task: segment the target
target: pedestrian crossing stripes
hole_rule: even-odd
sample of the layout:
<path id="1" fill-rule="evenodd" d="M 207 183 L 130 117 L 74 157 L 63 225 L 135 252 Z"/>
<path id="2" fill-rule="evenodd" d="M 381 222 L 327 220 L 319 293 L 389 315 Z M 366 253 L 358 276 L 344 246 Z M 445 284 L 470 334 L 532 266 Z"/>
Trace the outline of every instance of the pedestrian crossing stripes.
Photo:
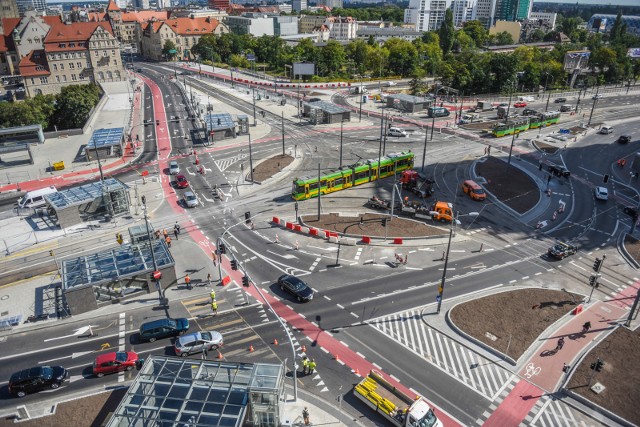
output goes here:
<path id="1" fill-rule="evenodd" d="M 224 171 L 232 165 L 237 162 L 247 157 L 246 155 L 239 155 L 233 157 L 220 160 L 215 160 L 215 165 L 221 170 L 219 171 Z"/>
<path id="2" fill-rule="evenodd" d="M 483 425 L 495 410 L 504 400 L 512 391 L 520 379 L 514 375 L 511 378 L 509 382 L 505 384 L 496 397 L 492 401 L 488 408 L 491 411 L 484 411 L 481 417 L 475 420 L 477 425 Z"/>
<path id="3" fill-rule="evenodd" d="M 551 426 L 558 427 L 591 426 L 599 426 L 603 424 L 591 418 L 586 414 L 576 409 L 564 402 L 556 396 L 552 395 L 543 395 L 536 403 L 525 419 L 520 425 L 522 427 L 530 427 L 534 426 L 547 427 Z"/>
<path id="4" fill-rule="evenodd" d="M 421 311 L 417 308 L 369 321 L 369 324 L 397 342 L 401 344 L 480 394 L 492 400 L 502 389 L 511 376 L 511 372 L 495 364 L 432 328 L 427 325 L 422 319 Z"/>

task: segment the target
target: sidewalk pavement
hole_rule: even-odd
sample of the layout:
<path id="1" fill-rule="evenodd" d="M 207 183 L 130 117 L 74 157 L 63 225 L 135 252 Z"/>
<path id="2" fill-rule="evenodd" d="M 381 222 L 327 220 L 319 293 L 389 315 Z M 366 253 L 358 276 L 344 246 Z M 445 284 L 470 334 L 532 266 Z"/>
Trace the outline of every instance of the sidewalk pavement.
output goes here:
<path id="1" fill-rule="evenodd" d="M 46 139 L 44 143 L 35 145 L 32 149 L 34 164 L 8 169 L 0 177 L 0 193 L 10 191 L 27 191 L 51 185 L 66 185 L 98 176 L 99 172 L 97 161 L 88 162 L 84 154 L 84 148 L 89 141 L 94 131 L 101 128 L 124 127 L 126 135 L 130 135 L 133 129 L 133 141 L 138 134 L 141 146 L 144 136 L 140 125 L 143 100 L 137 83 L 133 90 L 128 80 L 120 82 L 104 83 L 102 86 L 105 93 L 89 121 L 84 133 L 80 135 L 67 135 Z M 103 172 L 111 172 L 134 160 L 137 150 L 132 150 L 130 144 L 126 144 L 124 155 L 119 158 L 101 159 Z M 51 162 L 64 161 L 65 169 L 61 171 L 51 171 Z"/>

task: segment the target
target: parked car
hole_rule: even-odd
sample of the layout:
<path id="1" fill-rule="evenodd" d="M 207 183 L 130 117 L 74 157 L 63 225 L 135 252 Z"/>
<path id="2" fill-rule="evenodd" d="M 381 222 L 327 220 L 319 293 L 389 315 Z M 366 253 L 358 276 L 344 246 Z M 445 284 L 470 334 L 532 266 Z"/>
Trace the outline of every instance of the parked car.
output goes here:
<path id="1" fill-rule="evenodd" d="M 189 321 L 185 318 L 179 318 L 175 319 L 165 318 L 149 322 L 144 323 L 140 326 L 139 335 L 142 341 L 154 342 L 158 339 L 173 337 L 180 335 L 184 335 L 189 328 Z"/>
<path id="2" fill-rule="evenodd" d="M 563 166 L 552 164 L 551 163 L 548 167 L 548 171 L 553 175 L 560 177 L 563 177 L 568 178 L 570 175 L 570 171 L 566 168 Z"/>
<path id="3" fill-rule="evenodd" d="M 568 256 L 575 254 L 577 251 L 577 246 L 562 242 L 560 242 L 548 249 L 548 254 L 553 257 L 558 259 L 562 259 Z"/>
<path id="4" fill-rule="evenodd" d="M 605 201 L 608 200 L 608 189 L 605 187 L 597 186 L 594 191 L 596 199 Z"/>
<path id="5" fill-rule="evenodd" d="M 304 282 L 298 278 L 294 276 L 290 275 L 283 275 L 278 278 L 278 284 L 281 290 L 285 291 L 293 295 L 300 302 L 307 302 L 313 299 L 314 291 Z"/>
<path id="6" fill-rule="evenodd" d="M 397 82 L 393 81 L 388 81 L 387 84 L 387 86 L 397 86 Z"/>
<path id="7" fill-rule="evenodd" d="M 197 198 L 193 192 L 189 191 L 188 191 L 183 194 L 183 199 L 186 206 L 190 208 L 195 207 L 197 207 L 199 203 Z"/>
<path id="8" fill-rule="evenodd" d="M 134 352 L 111 352 L 97 356 L 93 365 L 93 374 L 98 377 L 102 377 L 107 374 L 133 370 L 136 366 L 139 360 L 138 354 Z"/>
<path id="9" fill-rule="evenodd" d="M 527 106 L 527 103 L 523 101 L 519 101 L 512 104 L 517 108 L 522 108 Z"/>
<path id="10" fill-rule="evenodd" d="M 169 164 L 169 172 L 171 175 L 175 175 L 179 174 L 180 170 L 180 168 L 177 162 L 175 161 L 171 161 Z"/>
<path id="11" fill-rule="evenodd" d="M 201 331 L 186 335 L 185 335 L 177 339 L 174 345 L 175 354 L 179 356 L 185 357 L 191 354 L 203 352 L 205 350 L 209 351 L 216 350 L 223 345 L 223 337 L 218 331 Z"/>
<path id="12" fill-rule="evenodd" d="M 554 100 L 554 103 L 562 103 L 567 102 L 567 98 L 563 97 L 559 97 Z"/>
<path id="13" fill-rule="evenodd" d="M 593 100 L 595 100 L 603 98 L 603 95 L 601 94 L 594 94 L 592 97 Z"/>
<path id="14" fill-rule="evenodd" d="M 635 220 L 638 216 L 638 211 L 634 208 L 625 206 L 623 209 L 623 212 L 628 215 Z"/>
<path id="15" fill-rule="evenodd" d="M 618 138 L 617 142 L 620 143 L 626 144 L 631 142 L 631 136 L 629 135 L 622 135 Z"/>
<path id="16" fill-rule="evenodd" d="M 177 175 L 176 178 L 176 186 L 179 188 L 183 189 L 188 187 L 189 185 L 188 181 L 184 175 Z"/>
<path id="17" fill-rule="evenodd" d="M 11 375 L 8 387 L 10 393 L 14 396 L 19 397 L 23 397 L 27 394 L 36 392 L 47 389 L 56 389 L 69 380 L 69 374 L 67 370 L 60 366 L 39 366 L 22 370 Z"/>

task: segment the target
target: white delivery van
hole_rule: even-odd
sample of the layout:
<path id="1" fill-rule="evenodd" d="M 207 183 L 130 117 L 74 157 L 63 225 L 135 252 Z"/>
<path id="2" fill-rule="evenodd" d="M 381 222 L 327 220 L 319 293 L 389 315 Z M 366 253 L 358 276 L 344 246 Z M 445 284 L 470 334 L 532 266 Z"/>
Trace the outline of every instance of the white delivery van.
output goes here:
<path id="1" fill-rule="evenodd" d="M 53 186 L 27 192 L 18 203 L 18 208 L 35 208 L 44 207 L 46 203 L 44 196 L 55 193 L 57 193 L 57 189 Z"/>

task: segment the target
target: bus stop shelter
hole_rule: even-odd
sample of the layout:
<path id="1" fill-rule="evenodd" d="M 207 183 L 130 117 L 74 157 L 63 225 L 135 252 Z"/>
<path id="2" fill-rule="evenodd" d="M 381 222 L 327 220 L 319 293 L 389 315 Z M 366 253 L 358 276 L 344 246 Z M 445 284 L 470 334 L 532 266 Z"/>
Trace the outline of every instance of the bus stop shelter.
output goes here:
<path id="1" fill-rule="evenodd" d="M 406 112 L 413 113 L 423 111 L 429 108 L 432 104 L 432 100 L 422 97 L 404 94 L 390 94 L 386 96 L 387 108 L 394 108 Z"/>
<path id="2" fill-rule="evenodd" d="M 350 110 L 332 103 L 321 101 L 316 101 L 314 102 L 307 102 L 303 103 L 303 115 L 308 118 L 311 123 L 316 124 L 327 124 L 340 123 L 344 121 L 350 121 L 351 112 Z"/>
<path id="3" fill-rule="evenodd" d="M 94 131 L 85 149 L 85 154 L 88 161 L 98 160 L 98 156 L 100 159 L 113 158 L 117 158 L 122 156 L 124 144 L 124 128 L 120 127 L 121 128 L 102 128 Z"/>
<path id="4" fill-rule="evenodd" d="M 236 128 L 237 126 L 230 113 L 210 113 L 205 116 L 204 119 L 209 142 L 213 142 L 230 138 L 236 138 L 237 134 Z"/>
<path id="5" fill-rule="evenodd" d="M 37 144 L 44 143 L 45 140 L 41 124 L 32 125 L 0 129 L 0 167 L 5 167 L 20 166 L 26 164 L 34 164 L 33 157 L 31 151 L 31 144 Z"/>
<path id="6" fill-rule="evenodd" d="M 61 271 L 63 292 L 70 314 L 75 315 L 96 309 L 103 304 L 109 304 L 123 300 L 143 292 L 156 292 L 156 283 L 151 276 L 155 270 L 153 255 L 158 269 L 162 272 L 162 278 L 160 282 L 163 289 L 176 284 L 175 262 L 164 240 L 160 239 L 155 239 L 136 245 L 125 243 L 111 249 L 62 261 Z"/>

